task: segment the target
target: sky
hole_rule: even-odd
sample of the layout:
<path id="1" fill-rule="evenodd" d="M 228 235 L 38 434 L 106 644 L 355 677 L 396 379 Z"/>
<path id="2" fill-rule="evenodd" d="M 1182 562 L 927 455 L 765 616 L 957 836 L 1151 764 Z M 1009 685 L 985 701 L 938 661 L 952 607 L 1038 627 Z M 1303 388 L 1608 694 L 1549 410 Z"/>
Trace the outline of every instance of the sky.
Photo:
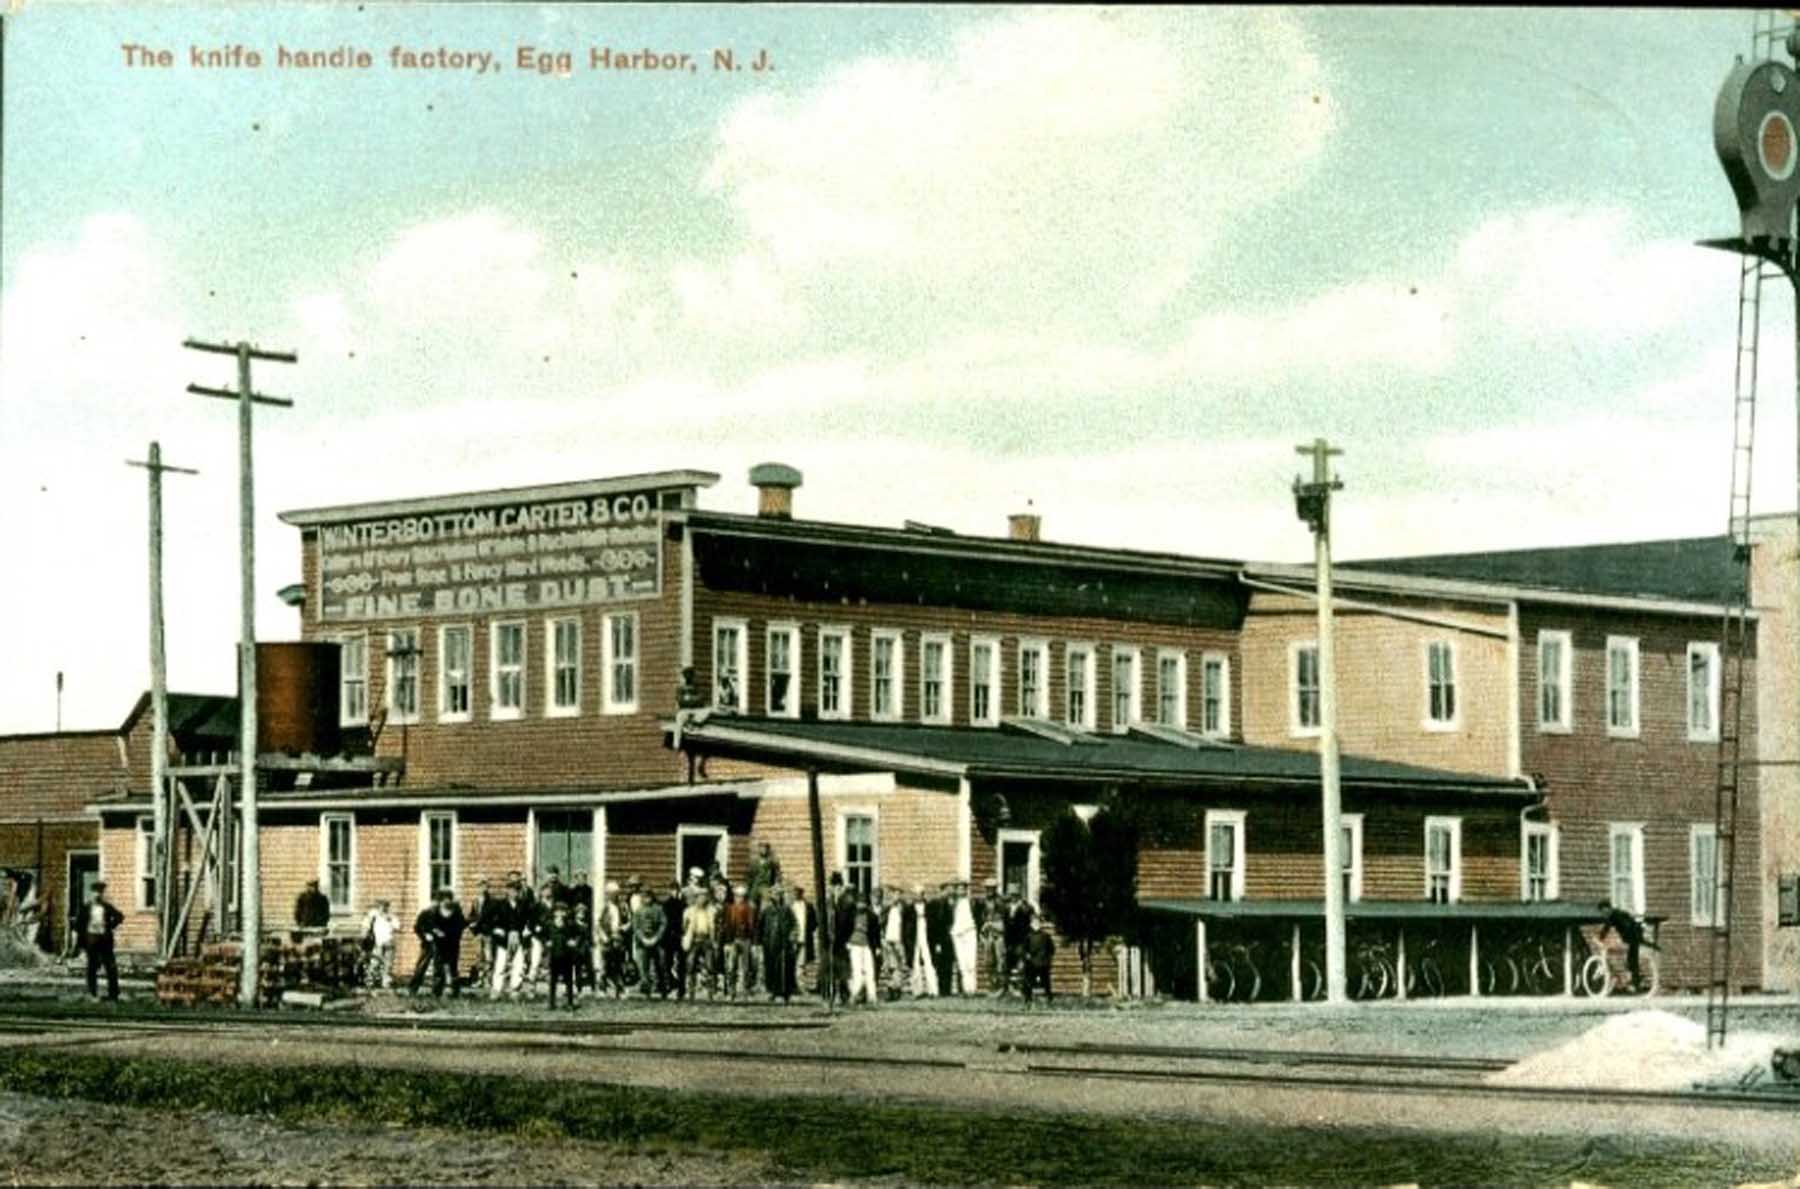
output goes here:
<path id="1" fill-rule="evenodd" d="M 751 512 L 750 465 L 774 459 L 800 468 L 799 516 L 893 526 L 909 518 L 992 536 L 1029 505 L 1051 540 L 1275 561 L 1310 560 L 1312 543 L 1291 502 L 1297 444 L 1324 436 L 1343 449 L 1333 542 L 1339 558 L 1711 535 L 1726 527 L 1738 261 L 1693 241 L 1737 232 L 1737 213 L 1710 139 L 1717 88 L 1752 38 L 1748 11 L 787 6 L 83 4 L 27 1 L 5 19 L 0 98 L 0 538 L 10 570 L 1 586 L 0 734 L 52 730 L 60 670 L 66 728 L 114 727 L 149 683 L 145 472 L 125 466 L 158 439 L 166 461 L 201 471 L 165 480 L 168 670 L 173 689 L 231 692 L 238 625 L 236 416 L 228 404 L 186 394 L 187 383 L 232 386 L 234 362 L 181 349 L 187 336 L 298 352 L 298 365 L 257 364 L 255 387 L 296 403 L 256 415 L 258 637 L 295 639 L 299 618 L 274 593 L 300 576 L 299 536 L 279 510 L 689 467 L 721 474 L 702 507 Z M 1796 484 L 1791 301 L 1770 291 L 1754 507 L 1791 511 Z M 689 56 L 694 70 L 591 68 L 600 51 Z M 279 50 L 367 52 L 367 68 L 281 66 Z"/>

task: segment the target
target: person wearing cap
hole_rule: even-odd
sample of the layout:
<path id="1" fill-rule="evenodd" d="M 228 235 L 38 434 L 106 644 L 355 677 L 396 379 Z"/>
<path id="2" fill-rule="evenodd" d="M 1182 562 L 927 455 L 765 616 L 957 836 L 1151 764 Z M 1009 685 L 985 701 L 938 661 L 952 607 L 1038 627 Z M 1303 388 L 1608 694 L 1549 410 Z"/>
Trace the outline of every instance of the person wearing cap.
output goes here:
<path id="1" fill-rule="evenodd" d="M 981 947 L 985 962 L 988 988 L 994 998 L 1004 996 L 1007 987 L 1006 922 L 1007 918 L 1004 904 L 999 897 L 997 880 L 990 878 L 984 883 L 984 896 L 977 909 Z"/>
<path id="2" fill-rule="evenodd" d="M 978 945 L 978 929 L 967 881 L 959 880 L 953 884 L 952 893 L 951 942 L 954 955 L 957 995 L 966 996 L 974 993 L 976 985 L 976 968 Z"/>
<path id="3" fill-rule="evenodd" d="M 409 993 L 415 997 L 421 992 L 426 972 L 433 971 L 433 996 L 441 999 L 447 978 L 453 995 L 459 994 L 456 970 L 461 938 L 467 926 L 466 920 L 450 889 L 444 888 L 437 893 L 436 902 L 421 911 L 415 921 L 414 932 L 420 941 L 421 951 L 409 983 Z"/>
<path id="4" fill-rule="evenodd" d="M 630 914 L 630 924 L 633 959 L 639 973 L 640 987 L 644 997 L 649 999 L 662 985 L 662 967 L 663 939 L 668 924 L 662 903 L 647 895 L 640 900 L 637 908 Z"/>
<path id="5" fill-rule="evenodd" d="M 830 877 L 828 890 L 832 932 L 829 965 L 822 970 L 822 979 L 828 979 L 835 999 L 840 1003 L 848 1003 L 850 966 L 849 937 L 853 924 L 852 918 L 856 908 L 855 893 L 846 886 L 842 871 L 834 871 Z"/>
<path id="6" fill-rule="evenodd" d="M 685 970 L 682 996 L 697 1001 L 701 982 L 704 982 L 709 1000 L 716 996 L 717 987 L 713 962 L 717 917 L 710 892 L 703 886 L 684 910 L 681 946 Z"/>
<path id="7" fill-rule="evenodd" d="M 519 874 L 512 871 L 508 879 L 505 899 L 496 902 L 493 908 L 492 941 L 494 955 L 489 997 L 498 999 L 502 993 L 509 992 L 515 999 L 520 993 L 523 985 L 529 938 L 533 925 L 532 919 L 533 907 Z"/>
<path id="8" fill-rule="evenodd" d="M 590 914 L 590 920 L 596 907 L 594 889 L 589 881 L 588 873 L 584 871 L 575 871 L 573 875 L 568 894 L 571 908 L 585 906 Z"/>
<path id="9" fill-rule="evenodd" d="M 549 962 L 548 1009 L 555 1011 L 558 986 L 564 988 L 566 1009 L 572 1011 L 576 1008 L 576 981 L 581 939 L 580 929 L 573 920 L 569 904 L 565 901 L 557 902 L 546 897 L 549 919 L 540 933 Z"/>
<path id="10" fill-rule="evenodd" d="M 477 881 L 477 891 L 473 898 L 467 920 L 469 932 L 477 938 L 478 947 L 477 966 L 470 979 L 473 985 L 483 985 L 491 975 L 494 959 L 494 930 L 496 907 L 500 901 L 491 893 L 488 878 L 482 877 Z"/>
<path id="11" fill-rule="evenodd" d="M 679 882 L 671 881 L 668 891 L 660 904 L 665 917 L 665 927 L 659 959 L 662 978 L 662 995 L 666 999 L 672 989 L 678 1000 L 685 1000 L 687 994 L 685 952 L 682 944 L 685 924 L 685 915 L 689 904 L 688 893 Z"/>
<path id="12" fill-rule="evenodd" d="M 757 916 L 755 907 L 748 898 L 747 884 L 740 882 L 722 912 L 718 924 L 718 934 L 724 960 L 724 973 L 729 995 L 735 1001 L 741 994 L 748 996 L 752 989 L 753 960 L 752 955 L 757 935 Z"/>
<path id="13" fill-rule="evenodd" d="M 764 903 L 764 894 L 780 881 L 781 871 L 780 865 L 773 853 L 771 845 L 766 839 L 758 844 L 757 854 L 752 858 L 747 874 L 746 882 L 752 902 L 761 907 Z"/>
<path id="14" fill-rule="evenodd" d="M 800 980 L 806 968 L 816 961 L 818 918 L 815 908 L 806 898 L 804 888 L 797 884 L 788 885 L 788 911 L 794 926 L 789 938 L 787 960 L 789 973 L 788 990 L 790 994 L 800 986 Z"/>
<path id="15" fill-rule="evenodd" d="M 1006 977 L 1010 986 L 1015 971 L 1022 971 L 1026 958 L 1026 946 L 1034 931 L 1036 914 L 1035 910 L 1016 888 L 1008 891 L 1006 898 L 1004 937 L 1007 964 Z"/>
<path id="16" fill-rule="evenodd" d="M 846 936 L 849 970 L 845 1002 L 854 1005 L 860 1000 L 872 1007 L 879 1004 L 872 945 L 881 935 L 878 920 L 867 897 L 860 891 L 850 893 L 851 905 Z"/>
<path id="17" fill-rule="evenodd" d="M 330 901 L 320 889 L 318 879 L 307 880 L 304 888 L 295 900 L 294 919 L 296 928 L 302 930 L 323 930 L 329 928 L 331 911 Z"/>
<path id="18" fill-rule="evenodd" d="M 365 918 L 363 933 L 366 949 L 369 955 L 365 981 L 371 989 L 391 990 L 393 985 L 393 969 L 399 924 L 390 911 L 390 900 L 378 899 Z"/>
<path id="19" fill-rule="evenodd" d="M 913 909 L 912 930 L 909 940 L 912 953 L 909 988 L 913 997 L 938 997 L 938 976 L 933 961 L 928 918 L 929 907 L 923 886 L 915 883 L 910 896 Z"/>
<path id="20" fill-rule="evenodd" d="M 118 973 L 114 944 L 114 932 L 126 918 L 105 896 L 107 886 L 104 881 L 96 881 L 87 902 L 78 912 L 75 921 L 71 922 L 86 958 L 86 985 L 91 998 L 98 999 L 98 973 L 103 966 L 107 980 L 107 999 L 116 1002 L 120 996 Z"/>
<path id="21" fill-rule="evenodd" d="M 912 961 L 909 946 L 913 930 L 911 922 L 913 914 L 911 906 L 898 890 L 890 888 L 886 896 L 882 918 L 882 956 L 881 971 L 886 997 L 891 1000 L 899 999 L 907 987 Z"/>

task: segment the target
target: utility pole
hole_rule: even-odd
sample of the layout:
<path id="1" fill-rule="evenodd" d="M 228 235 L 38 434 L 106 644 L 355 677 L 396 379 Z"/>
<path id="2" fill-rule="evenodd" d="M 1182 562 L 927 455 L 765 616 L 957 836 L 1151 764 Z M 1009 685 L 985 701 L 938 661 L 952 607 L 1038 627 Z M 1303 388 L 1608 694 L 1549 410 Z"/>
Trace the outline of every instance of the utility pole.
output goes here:
<path id="1" fill-rule="evenodd" d="M 1343 454 L 1322 438 L 1296 448 L 1297 453 L 1313 458 L 1313 475 L 1311 483 L 1293 482 L 1297 513 L 1310 526 L 1315 538 L 1315 572 L 1317 588 L 1320 741 L 1319 746 L 1322 804 L 1326 973 L 1327 1001 L 1338 1005 L 1347 1001 L 1345 891 L 1343 884 L 1341 793 L 1336 718 L 1335 650 L 1333 626 L 1330 532 L 1331 493 L 1344 485 L 1331 476 L 1330 457 Z"/>
<path id="2" fill-rule="evenodd" d="M 255 403 L 291 408 L 293 401 L 252 392 L 250 372 L 252 360 L 297 364 L 297 353 L 262 350 L 246 342 L 218 344 L 187 338 L 184 348 L 236 357 L 238 384 L 236 392 L 190 384 L 189 393 L 238 402 L 239 446 L 241 616 L 242 624 L 239 665 L 240 736 L 239 759 L 242 805 L 241 919 L 243 944 L 239 1003 L 252 1008 L 259 1005 L 260 975 L 261 891 L 257 788 L 257 746 L 254 566 L 254 501 L 252 447 L 252 410 Z"/>
<path id="3" fill-rule="evenodd" d="M 166 786 L 168 731 L 162 564 L 162 473 L 169 472 L 196 476 L 197 470 L 162 463 L 159 443 L 151 441 L 146 461 L 127 460 L 127 465 L 148 470 L 149 533 L 150 651 L 153 738 L 151 756 L 151 781 L 154 831 L 151 861 L 155 867 L 158 953 L 166 953 L 173 870 L 173 808 L 169 803 Z"/>

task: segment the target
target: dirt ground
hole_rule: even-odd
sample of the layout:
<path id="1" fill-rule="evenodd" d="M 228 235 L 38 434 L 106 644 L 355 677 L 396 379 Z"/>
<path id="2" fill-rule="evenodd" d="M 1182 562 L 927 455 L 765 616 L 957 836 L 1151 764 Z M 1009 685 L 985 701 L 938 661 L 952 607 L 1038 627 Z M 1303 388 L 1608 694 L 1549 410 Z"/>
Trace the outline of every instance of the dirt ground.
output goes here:
<path id="1" fill-rule="evenodd" d="M 215 1113 L 150 1111 L 0 1093 L 0 1178 L 9 1184 L 396 1185 L 414 1184 L 721 1185 L 776 1182 L 767 1161 L 747 1154 L 643 1151 L 565 1139 L 467 1135 L 428 1129 L 372 1128 L 351 1123 L 294 1127 L 256 1118 Z"/>

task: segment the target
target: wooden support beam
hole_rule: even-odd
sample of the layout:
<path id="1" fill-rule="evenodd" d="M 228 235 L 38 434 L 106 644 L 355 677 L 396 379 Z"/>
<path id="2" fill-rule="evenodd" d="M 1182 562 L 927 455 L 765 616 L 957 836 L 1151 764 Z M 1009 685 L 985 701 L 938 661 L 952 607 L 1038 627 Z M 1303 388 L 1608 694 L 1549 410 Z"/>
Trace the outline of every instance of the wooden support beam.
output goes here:
<path id="1" fill-rule="evenodd" d="M 1203 918 L 1196 918 L 1196 950 L 1197 954 L 1196 965 L 1198 993 L 1198 1001 L 1203 1004 L 1210 1002 L 1209 989 L 1207 983 L 1207 947 L 1206 926 Z"/>

